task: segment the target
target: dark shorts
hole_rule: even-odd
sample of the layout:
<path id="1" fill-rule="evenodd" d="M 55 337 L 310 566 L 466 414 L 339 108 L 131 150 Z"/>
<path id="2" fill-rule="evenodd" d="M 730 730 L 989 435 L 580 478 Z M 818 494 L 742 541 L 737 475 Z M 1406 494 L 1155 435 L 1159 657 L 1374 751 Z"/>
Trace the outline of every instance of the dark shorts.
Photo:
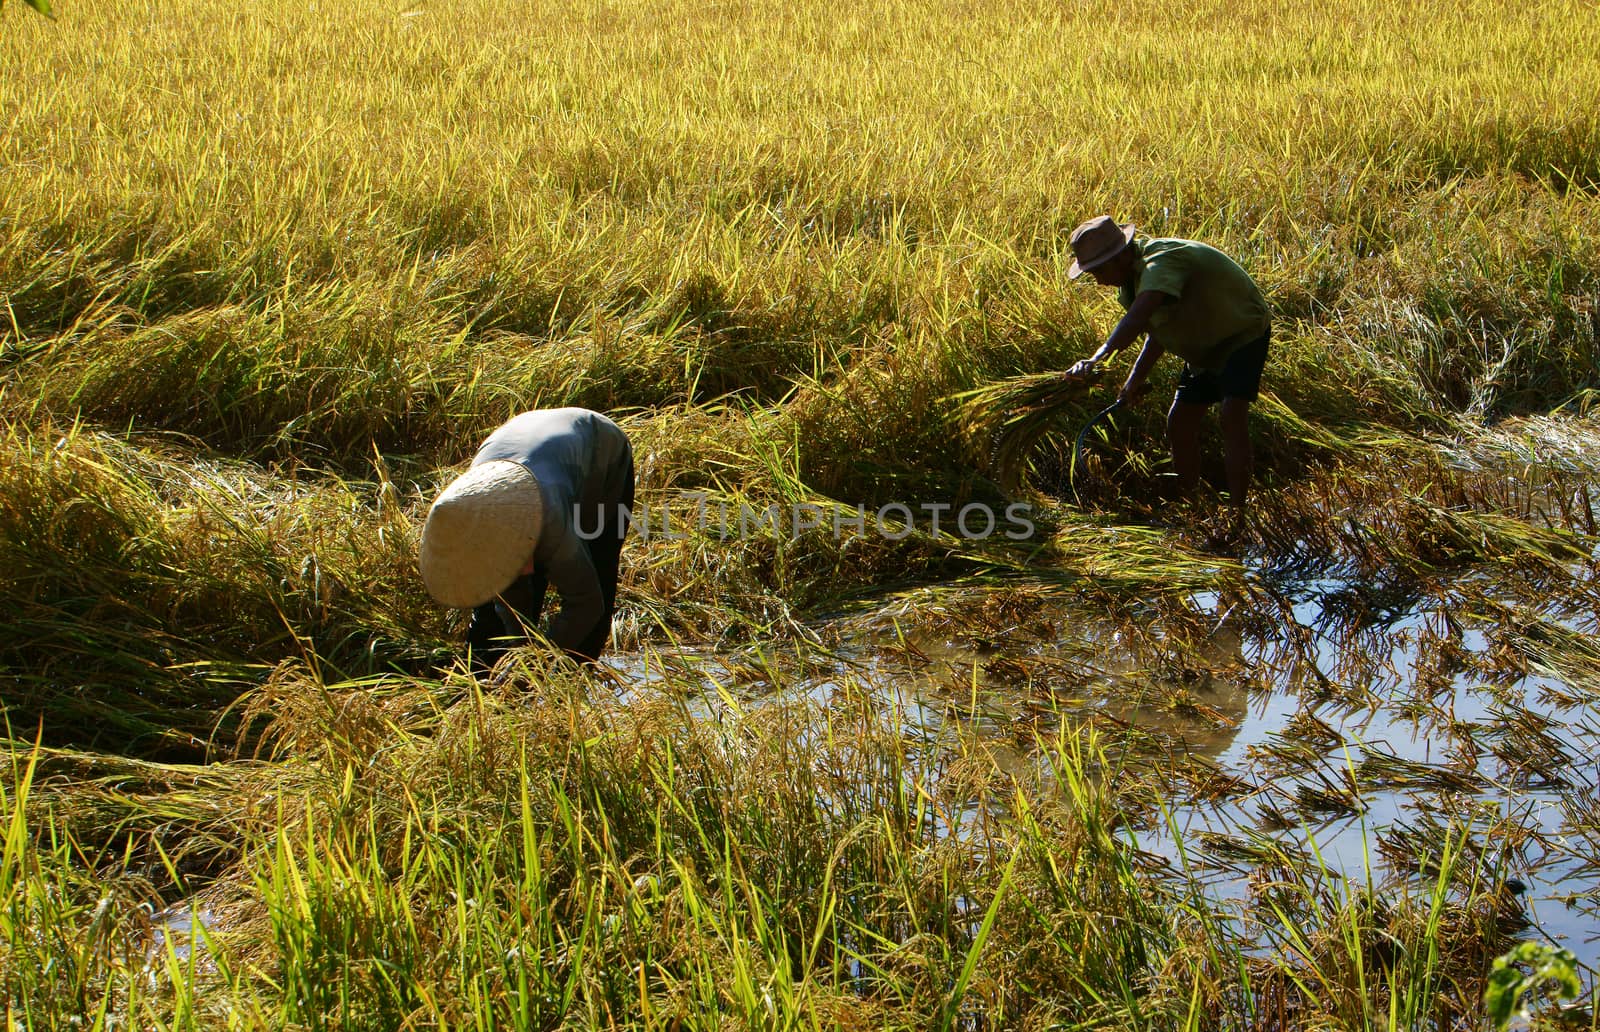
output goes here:
<path id="1" fill-rule="evenodd" d="M 1230 356 L 1221 370 L 1208 370 L 1198 369 L 1186 364 L 1176 389 L 1174 400 L 1180 403 L 1211 405 L 1229 398 L 1256 401 L 1270 342 L 1270 331 L 1257 340 L 1241 347 Z"/>

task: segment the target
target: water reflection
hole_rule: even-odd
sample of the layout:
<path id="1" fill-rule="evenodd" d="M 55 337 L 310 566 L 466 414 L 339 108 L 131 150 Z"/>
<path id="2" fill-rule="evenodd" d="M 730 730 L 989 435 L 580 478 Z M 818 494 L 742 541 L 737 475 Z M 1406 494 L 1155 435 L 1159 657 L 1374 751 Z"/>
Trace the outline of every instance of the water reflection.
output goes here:
<path id="1" fill-rule="evenodd" d="M 646 652 L 610 660 L 622 684 L 640 686 L 694 676 L 702 693 L 688 702 L 707 712 L 800 695 L 824 706 L 846 682 L 871 690 L 907 735 L 929 743 L 951 733 L 979 737 L 1003 763 L 1027 764 L 1036 728 L 1065 719 L 1125 729 L 1154 761 L 1171 765 L 1175 810 L 1150 815 L 1136 832 L 1140 847 L 1197 871 L 1222 897 L 1245 894 L 1250 844 L 1264 839 L 1316 859 L 1332 876 L 1355 880 L 1414 877 L 1423 852 L 1454 824 L 1488 865 L 1510 872 L 1527 885 L 1526 903 L 1537 930 L 1594 964 L 1600 874 L 1573 832 L 1574 815 L 1594 812 L 1596 736 L 1589 690 L 1519 653 L 1514 636 L 1534 615 L 1510 602 L 1497 611 L 1473 573 L 1452 586 L 1356 580 L 1257 566 L 1230 593 L 1200 592 L 1141 614 L 1149 619 L 1115 621 L 1043 584 L 929 595 L 817 628 L 822 645 L 752 648 L 738 653 Z M 1584 618 L 1546 611 L 1537 618 L 1582 631 Z"/>
<path id="2" fill-rule="evenodd" d="M 172 956 L 181 961 L 187 961 L 199 950 L 202 955 L 207 951 L 206 938 L 217 929 L 217 920 L 210 910 L 181 904 L 155 913 L 150 918 L 150 939 L 149 955 L 152 962 L 170 950 Z"/>

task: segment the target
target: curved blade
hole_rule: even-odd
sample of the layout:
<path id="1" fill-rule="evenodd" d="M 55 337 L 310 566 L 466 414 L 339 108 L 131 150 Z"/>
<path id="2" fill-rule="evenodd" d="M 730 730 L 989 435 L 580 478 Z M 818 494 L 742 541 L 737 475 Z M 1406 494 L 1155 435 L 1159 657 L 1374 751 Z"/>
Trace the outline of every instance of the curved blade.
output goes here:
<path id="1" fill-rule="evenodd" d="M 1081 463 L 1083 446 L 1090 432 L 1096 427 L 1108 419 L 1120 408 L 1121 400 L 1119 399 L 1091 417 L 1084 425 L 1076 437 L 1070 457 L 1068 471 L 1068 485 L 1076 498 L 1077 492 L 1075 481 L 1076 472 Z"/>

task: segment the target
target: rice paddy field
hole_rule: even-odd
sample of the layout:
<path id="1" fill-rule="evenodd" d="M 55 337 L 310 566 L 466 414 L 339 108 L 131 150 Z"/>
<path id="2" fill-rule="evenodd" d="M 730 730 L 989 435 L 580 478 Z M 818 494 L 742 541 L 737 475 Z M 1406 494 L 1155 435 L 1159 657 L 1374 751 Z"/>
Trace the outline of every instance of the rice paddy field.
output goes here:
<path id="1" fill-rule="evenodd" d="M 0 8 L 0 980 L 6 1029 L 1367 1029 L 1592 1028 L 1600 944 L 1600 423 L 1600 21 L 1588 0 L 1172 1 L 875 0 L 871 2 L 59 0 L 51 20 L 16 2 Z M 422 514 L 487 432 L 516 411 L 563 404 L 606 411 L 633 437 L 643 523 L 627 545 L 613 651 L 593 670 L 530 646 L 480 682 L 458 661 L 464 622 L 427 599 L 414 563 Z M 1075 430 L 1114 397 L 1123 369 L 1075 390 L 1039 378 L 1094 351 L 1120 314 L 1110 291 L 1067 279 L 1070 228 L 1104 211 L 1154 234 L 1212 241 L 1249 268 L 1274 307 L 1273 348 L 1252 422 L 1257 474 L 1246 527 L 1223 548 L 1218 495 L 1164 501 L 1164 411 L 1177 360 L 1071 462 Z M 993 384 L 1044 384 L 1056 407 L 1018 427 Z M 950 516 L 978 506 L 1025 516 L 1028 533 L 971 535 Z M 806 523 L 710 521 L 704 513 L 804 513 Z"/>

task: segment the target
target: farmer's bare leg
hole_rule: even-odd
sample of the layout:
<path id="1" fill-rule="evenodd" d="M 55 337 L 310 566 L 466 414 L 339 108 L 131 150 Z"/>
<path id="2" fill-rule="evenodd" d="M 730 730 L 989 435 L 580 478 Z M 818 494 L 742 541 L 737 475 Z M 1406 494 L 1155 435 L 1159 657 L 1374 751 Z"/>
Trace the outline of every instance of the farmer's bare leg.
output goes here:
<path id="1" fill-rule="evenodd" d="M 1174 471 L 1181 492 L 1185 495 L 1191 495 L 1199 484 L 1201 449 L 1201 436 L 1207 405 L 1184 402 L 1175 400 L 1168 412 L 1167 430 Z"/>
<path id="2" fill-rule="evenodd" d="M 1249 400 L 1230 397 L 1223 400 L 1220 407 L 1219 422 L 1223 441 L 1224 461 L 1230 503 L 1241 510 L 1244 505 L 1253 469 L 1253 454 L 1248 426 Z"/>

